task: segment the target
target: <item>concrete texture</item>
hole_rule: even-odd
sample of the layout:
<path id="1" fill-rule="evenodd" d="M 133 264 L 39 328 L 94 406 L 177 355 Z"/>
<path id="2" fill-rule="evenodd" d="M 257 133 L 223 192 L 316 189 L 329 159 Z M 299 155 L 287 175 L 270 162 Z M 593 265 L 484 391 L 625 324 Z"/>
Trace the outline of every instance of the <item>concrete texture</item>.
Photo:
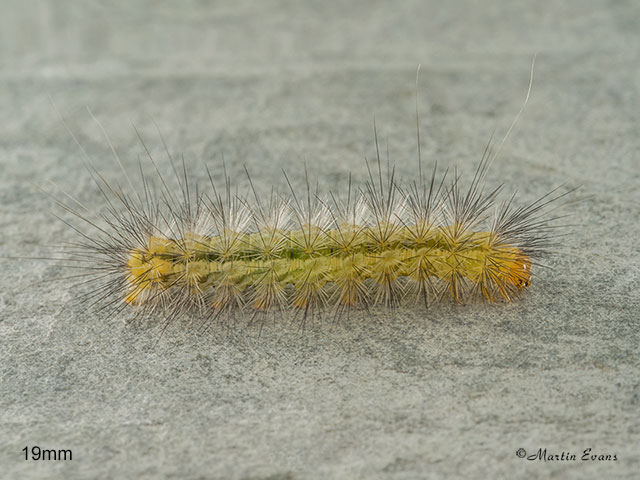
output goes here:
<path id="1" fill-rule="evenodd" d="M 373 116 L 403 178 L 415 175 L 414 85 L 416 65 L 421 63 L 420 102 L 424 159 L 470 171 L 493 130 L 501 137 L 523 100 L 533 53 L 539 53 L 532 99 L 487 181 L 491 186 L 503 182 L 524 201 L 533 200 L 558 184 L 583 185 L 568 208 L 571 235 L 522 299 L 510 305 L 443 305 L 426 312 L 416 309 L 310 320 L 305 327 L 274 314 L 261 329 L 214 326 L 202 336 L 186 321 L 175 321 L 162 336 L 160 320 L 132 324 L 88 310 L 55 261 L 3 259 L 0 289 L 0 478 L 13 479 L 50 478 L 169 478 L 194 479 L 637 478 L 640 467 L 639 291 L 640 139 L 640 7 L 633 1 L 499 2 L 342 2 L 70 2 L 52 1 L 2 2 L 0 24 L 0 254 L 4 256 L 52 256 L 48 246 L 74 240 L 74 232 L 47 212 L 53 201 L 36 189 L 50 180 L 95 211 L 105 206 L 82 163 L 80 151 L 50 101 L 108 180 L 122 180 L 102 134 L 84 106 L 100 119 L 129 170 L 144 153 L 130 123 L 136 123 L 163 169 L 166 165 L 154 121 L 174 153 L 183 153 L 194 177 L 204 178 L 203 161 L 219 170 L 223 153 L 231 174 L 243 185 L 242 164 L 247 164 L 261 192 L 283 184 L 280 169 L 287 168 L 295 185 L 303 185 L 303 161 L 324 188 L 344 188 L 348 170 L 359 180 L 364 179 L 363 155 L 373 156 Z M 73 450 L 73 461 L 24 461 L 24 446 Z M 531 461 L 515 456 L 520 448 L 577 455 L 577 461 Z M 617 461 L 581 461 L 586 447 L 598 454 L 616 454 Z"/>

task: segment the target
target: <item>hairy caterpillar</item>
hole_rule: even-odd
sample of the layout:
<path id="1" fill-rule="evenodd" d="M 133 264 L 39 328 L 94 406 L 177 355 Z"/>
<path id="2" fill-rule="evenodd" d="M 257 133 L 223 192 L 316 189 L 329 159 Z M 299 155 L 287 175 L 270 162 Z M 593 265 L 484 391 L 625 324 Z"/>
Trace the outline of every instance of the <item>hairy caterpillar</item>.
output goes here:
<path id="1" fill-rule="evenodd" d="M 291 193 L 285 196 L 274 193 L 267 199 L 260 199 L 251 183 L 252 196 L 235 194 L 225 170 L 225 187 L 219 191 L 208 168 L 209 188 L 205 192 L 189 180 L 183 160 L 181 173 L 164 145 L 180 189 L 176 196 L 155 166 L 160 188 L 155 190 L 141 167 L 140 180 L 134 183 L 117 159 L 132 191 L 128 194 L 106 182 L 95 168 L 91 172 L 108 206 L 99 224 L 63 202 L 57 203 L 95 229 L 92 235 L 76 230 L 82 238 L 70 248 L 71 259 L 87 270 L 82 279 L 96 286 L 88 296 L 95 303 L 103 302 L 116 310 L 134 305 L 143 314 L 163 313 L 173 316 L 188 311 L 207 315 L 248 310 L 257 312 L 291 308 L 306 313 L 314 307 L 338 312 L 356 306 L 396 306 L 411 298 L 426 305 L 445 298 L 461 303 L 477 297 L 491 302 L 510 301 L 531 284 L 532 268 L 552 244 L 550 206 L 565 194 L 555 190 L 526 206 L 515 206 L 514 197 L 498 202 L 501 186 L 486 193 L 481 185 L 510 130 L 495 150 L 489 141 L 468 189 L 462 187 L 457 172 L 449 182 L 446 173 L 438 175 L 436 163 L 429 178 L 423 175 L 418 124 L 418 174 L 415 182 L 397 182 L 392 166 L 384 177 L 376 132 L 377 169 L 367 163 L 368 179 L 360 189 L 349 185 L 345 201 L 330 192 L 325 195 L 312 190 L 308 180 L 306 191 L 297 193 L 285 175 Z M 154 160 L 138 134 L 154 166 Z"/>

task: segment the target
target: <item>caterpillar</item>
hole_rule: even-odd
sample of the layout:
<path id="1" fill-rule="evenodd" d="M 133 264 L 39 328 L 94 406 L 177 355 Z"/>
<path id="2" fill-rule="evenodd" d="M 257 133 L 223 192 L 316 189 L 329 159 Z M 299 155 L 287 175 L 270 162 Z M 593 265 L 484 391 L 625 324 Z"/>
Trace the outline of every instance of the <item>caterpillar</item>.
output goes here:
<path id="1" fill-rule="evenodd" d="M 288 195 L 273 193 L 266 199 L 260 198 L 247 171 L 250 188 L 244 196 L 236 193 L 224 166 L 224 188 L 218 189 L 206 164 L 209 185 L 206 191 L 189 179 L 185 163 L 176 164 L 164 144 L 172 172 L 181 187 L 173 192 L 136 129 L 153 167 L 160 186 L 156 188 L 141 166 L 139 180 L 133 181 L 112 149 L 131 191 L 127 193 L 106 181 L 93 166 L 89 169 L 107 205 L 98 222 L 81 213 L 70 196 L 73 204 L 55 201 L 94 230 L 91 234 L 73 226 L 81 238 L 69 247 L 69 258 L 84 270 L 81 281 L 94 286 L 84 299 L 117 310 L 132 307 L 142 315 L 176 315 L 188 312 L 209 316 L 227 312 L 302 311 L 305 316 L 312 308 L 338 313 L 354 307 L 397 307 L 407 301 L 423 303 L 425 307 L 442 300 L 464 303 L 478 299 L 490 302 L 512 301 L 529 287 L 540 259 L 553 245 L 551 210 L 569 192 L 559 193 L 559 187 L 527 205 L 517 207 L 514 195 L 500 202 L 501 186 L 486 192 L 482 184 L 513 124 L 497 148 L 490 139 L 468 188 L 463 188 L 458 172 L 438 174 L 437 161 L 429 176 L 423 173 L 418 124 L 418 171 L 415 181 L 397 181 L 394 167 L 388 164 L 384 175 L 375 123 L 374 133 L 377 156 L 375 165 L 365 161 L 369 179 L 357 188 L 349 178 L 346 198 L 312 189 L 305 168 L 306 190 L 298 193 L 285 173 Z"/>

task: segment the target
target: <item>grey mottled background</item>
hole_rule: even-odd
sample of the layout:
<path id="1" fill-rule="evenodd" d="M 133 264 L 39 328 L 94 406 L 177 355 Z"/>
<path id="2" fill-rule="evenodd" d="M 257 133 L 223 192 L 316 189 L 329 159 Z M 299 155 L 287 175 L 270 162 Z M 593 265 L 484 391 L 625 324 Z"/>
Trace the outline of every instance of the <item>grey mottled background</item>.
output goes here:
<path id="1" fill-rule="evenodd" d="M 52 256 L 48 246 L 75 239 L 72 231 L 49 213 L 52 201 L 35 187 L 55 191 L 48 179 L 95 211 L 104 206 L 85 168 L 70 129 L 109 181 L 118 181 L 119 174 L 102 133 L 85 108 L 89 106 L 109 134 L 126 167 L 132 169 L 144 151 L 132 128 L 135 122 L 161 167 L 167 167 L 154 121 L 174 153 L 184 153 L 193 178 L 204 178 L 203 160 L 220 176 L 222 154 L 232 175 L 244 186 L 242 165 L 246 163 L 262 193 L 282 183 L 280 168 L 289 170 L 294 185 L 302 186 L 304 161 L 323 188 L 343 189 L 349 170 L 358 181 L 364 178 L 363 156 L 373 156 L 373 116 L 402 177 L 415 175 L 414 87 L 416 66 L 421 63 L 420 100 L 423 157 L 470 172 L 493 130 L 501 137 L 524 99 L 532 56 L 538 54 L 533 97 L 488 180 L 492 186 L 504 181 L 524 201 L 533 200 L 558 184 L 584 187 L 572 197 L 583 201 L 567 208 L 572 234 L 523 298 L 512 305 L 442 305 L 426 313 L 410 309 L 340 319 L 315 318 L 300 332 L 297 323 L 271 317 L 264 327 L 230 330 L 215 326 L 202 336 L 190 325 L 175 321 L 161 337 L 159 321 L 134 325 L 87 310 L 57 264 L 41 260 L 2 260 L 0 283 L 0 477 L 10 479 L 51 478 L 181 478 L 193 479 L 636 478 L 640 469 L 639 271 L 640 93 L 640 7 L 633 1 L 296 2 L 292 1 L 75 2 L 53 1 L 3 1 L 0 6 L 0 256 Z M 533 462 L 516 458 L 517 448 L 581 454 L 584 449 L 617 455 L 617 462 Z M 72 462 L 24 461 L 22 448 L 32 446 L 73 449 Z"/>

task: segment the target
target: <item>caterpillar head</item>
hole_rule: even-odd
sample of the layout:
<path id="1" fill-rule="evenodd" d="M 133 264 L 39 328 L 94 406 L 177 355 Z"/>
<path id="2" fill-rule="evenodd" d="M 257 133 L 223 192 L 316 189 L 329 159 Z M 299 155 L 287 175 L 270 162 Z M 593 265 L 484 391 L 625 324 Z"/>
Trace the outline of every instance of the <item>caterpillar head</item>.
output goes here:
<path id="1" fill-rule="evenodd" d="M 521 290 L 527 287 L 531 284 L 531 258 L 519 249 L 514 248 L 510 255 L 512 257 L 507 261 L 505 262 L 506 270 L 504 277 L 504 281 L 520 290 Z"/>

